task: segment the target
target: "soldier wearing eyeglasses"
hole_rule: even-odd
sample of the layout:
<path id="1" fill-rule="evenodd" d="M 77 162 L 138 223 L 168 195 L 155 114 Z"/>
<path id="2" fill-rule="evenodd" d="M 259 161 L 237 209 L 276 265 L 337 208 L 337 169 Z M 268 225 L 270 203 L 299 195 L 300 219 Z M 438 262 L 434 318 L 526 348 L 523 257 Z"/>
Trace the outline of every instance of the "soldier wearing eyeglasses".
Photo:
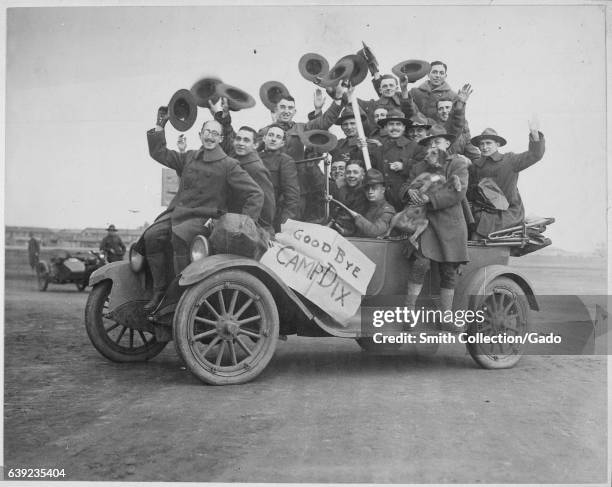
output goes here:
<path id="1" fill-rule="evenodd" d="M 173 256 L 175 274 L 181 271 L 189 262 L 189 246 L 194 237 L 201 231 L 204 224 L 210 217 L 215 218 L 227 211 L 229 195 L 242 201 L 241 213 L 248 215 L 255 221 L 259 219 L 264 201 L 263 191 L 236 160 L 226 155 L 219 145 L 223 138 L 222 126 L 215 119 L 205 122 L 199 134 L 202 144 L 198 150 L 189 150 L 183 153 L 167 149 L 164 127 L 168 119 L 167 111 L 160 109 L 155 128 L 147 132 L 149 151 L 152 158 L 163 165 L 175 170 L 180 179 L 177 193 L 167 208 L 145 232 L 139 244 L 146 255 L 153 280 L 153 297 L 145 306 L 145 311 L 150 312 L 154 311 L 161 301 L 171 278 L 167 274 L 168 263 Z"/>

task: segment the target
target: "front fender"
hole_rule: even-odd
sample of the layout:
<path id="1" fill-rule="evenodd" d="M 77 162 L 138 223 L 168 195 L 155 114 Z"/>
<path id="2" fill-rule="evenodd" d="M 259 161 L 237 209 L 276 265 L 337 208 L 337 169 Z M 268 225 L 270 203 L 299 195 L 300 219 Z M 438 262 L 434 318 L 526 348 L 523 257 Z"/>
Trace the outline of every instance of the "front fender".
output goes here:
<path id="1" fill-rule="evenodd" d="M 220 271 L 227 270 L 233 268 L 241 268 L 247 270 L 258 278 L 269 288 L 273 295 L 277 295 L 281 293 L 293 302 L 308 320 L 313 319 L 313 314 L 304 304 L 299 298 L 294 291 L 289 288 L 270 268 L 253 259 L 236 255 L 228 254 L 218 254 L 190 263 L 182 272 L 179 281 L 179 286 L 189 286 L 201 281 Z"/>
<path id="2" fill-rule="evenodd" d="M 94 271 L 91 275 L 89 281 L 91 287 L 105 280 L 111 280 L 113 283 L 109 300 L 109 307 L 111 310 L 117 308 L 125 303 L 142 300 L 146 301 L 150 299 L 150 292 L 146 287 L 146 278 L 144 272 L 136 273 L 132 270 L 128 261 L 117 261 L 106 265 Z"/>
<path id="3" fill-rule="evenodd" d="M 469 297 L 475 295 L 484 295 L 487 284 L 497 277 L 506 277 L 517 283 L 521 288 L 525 294 L 531 309 L 535 311 L 539 311 L 539 306 L 536 299 L 531 282 L 524 276 L 517 273 L 515 269 L 505 265 L 490 265 L 481 267 L 462 280 L 461 289 L 458 288 L 455 293 L 454 307 L 458 309 L 469 309 Z"/>

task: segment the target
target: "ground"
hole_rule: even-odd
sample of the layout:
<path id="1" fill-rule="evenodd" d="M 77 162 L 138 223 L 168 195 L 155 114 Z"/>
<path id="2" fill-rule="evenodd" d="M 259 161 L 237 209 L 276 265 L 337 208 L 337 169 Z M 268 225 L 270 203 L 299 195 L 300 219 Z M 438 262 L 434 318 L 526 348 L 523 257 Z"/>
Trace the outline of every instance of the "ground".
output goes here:
<path id="1" fill-rule="evenodd" d="M 480 370 L 461 345 L 443 345 L 436 356 L 418 358 L 406 352 L 395 356 L 374 356 L 363 353 L 352 339 L 291 337 L 280 343 L 271 363 L 255 381 L 241 386 L 204 386 L 185 369 L 171 344 L 148 364 L 115 364 L 101 357 L 88 340 L 82 320 L 87 293 L 79 293 L 73 285 L 50 285 L 48 292 L 38 292 L 34 277 L 22 266 L 7 266 L 5 304 L 4 469 L 24 467 L 63 468 L 68 480 L 249 482 L 474 483 L 578 483 L 605 482 L 607 456 L 607 356 L 525 356 L 514 369 L 499 371 Z M 565 261 L 561 267 L 532 257 L 517 261 L 542 293 L 605 294 L 605 265 Z"/>

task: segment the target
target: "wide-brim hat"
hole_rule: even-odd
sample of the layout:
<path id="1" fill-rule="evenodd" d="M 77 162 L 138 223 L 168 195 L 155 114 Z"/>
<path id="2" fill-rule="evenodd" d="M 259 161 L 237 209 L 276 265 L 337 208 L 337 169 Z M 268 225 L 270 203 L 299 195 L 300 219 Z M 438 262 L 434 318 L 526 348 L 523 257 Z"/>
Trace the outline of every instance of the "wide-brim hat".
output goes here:
<path id="1" fill-rule="evenodd" d="M 216 86 L 222 82 L 221 79 L 214 77 L 206 77 L 199 80 L 192 86 L 191 91 L 195 99 L 198 106 L 205 108 L 210 108 L 208 103 L 211 99 L 215 103 L 219 98 L 216 92 Z"/>
<path id="2" fill-rule="evenodd" d="M 476 136 L 471 139 L 471 144 L 478 147 L 479 141 L 487 139 L 492 140 L 496 142 L 501 146 L 506 145 L 507 141 L 503 137 L 499 136 L 495 130 L 491 128 L 485 128 L 481 134 Z"/>
<path id="3" fill-rule="evenodd" d="M 325 130 L 308 130 L 300 133 L 300 138 L 303 144 L 307 146 L 315 149 L 319 152 L 328 152 L 334 149 L 337 145 L 337 137 L 333 134 Z"/>
<path id="4" fill-rule="evenodd" d="M 110 231 L 117 231 L 115 226 L 116 225 L 112 224 L 105 230 Z"/>
<path id="5" fill-rule="evenodd" d="M 428 119 L 421 113 L 420 112 L 410 117 L 411 125 L 413 127 L 422 127 L 426 129 L 431 129 L 432 125 L 428 123 Z"/>
<path id="6" fill-rule="evenodd" d="M 174 93 L 168 105 L 168 114 L 171 125 L 178 131 L 184 132 L 190 129 L 193 125 L 197 117 L 197 106 L 195 98 L 189 89 L 181 89 Z"/>
<path id="7" fill-rule="evenodd" d="M 424 146 L 429 145 L 434 138 L 442 137 L 449 141 L 451 144 L 455 141 L 456 137 L 455 135 L 447 133 L 446 129 L 442 127 L 435 126 L 430 130 L 430 135 L 418 141 L 418 144 Z"/>
<path id="8" fill-rule="evenodd" d="M 329 63 L 322 55 L 315 53 L 305 53 L 300 59 L 298 63 L 298 68 L 301 74 L 304 78 L 317 84 L 319 83 L 320 78 L 327 74 L 329 70 Z"/>
<path id="9" fill-rule="evenodd" d="M 224 83 L 220 83 L 215 86 L 215 91 L 218 96 L 227 98 L 229 107 L 229 109 L 235 111 L 250 108 L 256 105 L 256 101 L 250 94 L 239 88 Z"/>
<path id="10" fill-rule="evenodd" d="M 384 175 L 378 170 L 373 168 L 368 170 L 367 171 L 363 181 L 363 186 L 365 187 L 377 184 L 385 184 Z"/>
<path id="11" fill-rule="evenodd" d="M 346 80 L 353 86 L 355 86 L 364 80 L 368 72 L 367 62 L 363 56 L 352 54 L 343 57 L 331 68 L 327 74 L 322 77 L 319 84 L 324 87 L 336 86 L 342 81 Z"/>
<path id="12" fill-rule="evenodd" d="M 424 77 L 430 70 L 430 63 L 424 60 L 410 59 L 399 63 L 392 68 L 392 72 L 400 79 L 404 76 L 407 77 L 409 82 L 414 82 Z"/>
<path id="13" fill-rule="evenodd" d="M 407 129 L 411 124 L 411 120 L 405 117 L 405 114 L 401 111 L 397 109 L 392 109 L 387 112 L 387 117 L 378 121 L 377 123 L 379 127 L 384 128 L 387 123 L 391 121 L 398 121 L 403 122 Z"/>
<path id="14" fill-rule="evenodd" d="M 262 84 L 260 88 L 259 95 L 262 102 L 269 110 L 274 111 L 278 103 L 281 99 L 290 95 L 288 90 L 283 83 L 276 81 L 269 81 Z"/>
<path id="15" fill-rule="evenodd" d="M 346 106 L 340 114 L 335 123 L 335 125 L 341 125 L 345 121 L 349 119 L 355 119 L 355 114 L 351 106 Z M 368 119 L 365 113 L 360 107 L 360 114 L 362 122 L 364 122 Z"/>

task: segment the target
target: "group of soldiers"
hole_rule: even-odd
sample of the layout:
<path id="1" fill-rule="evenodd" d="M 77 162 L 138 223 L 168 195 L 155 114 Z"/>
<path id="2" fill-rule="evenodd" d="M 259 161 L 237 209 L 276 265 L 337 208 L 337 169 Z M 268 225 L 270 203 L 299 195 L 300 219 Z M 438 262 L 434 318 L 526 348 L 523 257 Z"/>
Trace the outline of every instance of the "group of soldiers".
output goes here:
<path id="1" fill-rule="evenodd" d="M 519 172 L 540 160 L 544 152 L 544 139 L 535 122 L 530 122 L 529 149 L 521 154 L 502 154 L 497 150 L 507 142 L 491 128 L 472 138 L 464 112 L 473 87 L 466 83 L 455 93 L 446 81 L 447 65 L 440 61 L 433 61 L 425 82 L 411 88 L 408 78 L 379 73 L 375 64 L 369 66 L 378 99 L 358 100 L 359 114 L 352 111 L 351 102 L 356 87 L 341 82 L 327 91 L 333 100 L 324 111 L 325 97 L 321 89 L 315 90 L 314 107 L 306 122 L 295 122 L 296 104 L 293 96 L 285 95 L 272 108 L 273 123 L 258 130 L 245 125 L 234 129 L 227 99 L 221 98 L 209 104 L 213 119 L 204 123 L 199 134 L 202 145 L 198 150 L 187 150 L 184 138 L 179 138 L 178 151 L 168 149 L 164 129 L 168 116 L 165 110 L 158 111 L 156 126 L 147 133 L 150 154 L 156 161 L 176 171 L 180 178 L 178 192 L 168 207 L 145 232 L 142 240 L 153 279 L 154 295 L 145 308 L 151 312 L 159 305 L 168 284 L 170 272 L 179 273 L 188 263 L 189 243 L 209 218 L 215 218 L 226 212 L 247 214 L 272 238 L 288 218 L 314 222 L 323 222 L 326 182 L 329 188 L 327 197 L 342 203 L 344 209 L 334 208 L 330 225 L 344 235 L 375 237 L 385 234 L 394 215 L 408 205 L 426 207 L 428 224 L 416 245 L 411 245 L 407 252 L 409 271 L 406 305 L 413 308 L 431 261 L 437 262 L 441 281 L 441 309 L 451 309 L 458 267 L 468 261 L 467 249 L 468 231 L 473 239 L 483 239 L 491 232 L 523 221 L 524 210 L 516 185 Z M 326 131 L 334 124 L 339 125 L 345 135 L 333 148 L 325 142 L 306 144 L 303 134 L 313 130 Z M 410 182 L 425 172 L 439 175 L 447 182 L 427 192 L 411 188 Z M 327 183 L 316 157 L 326 151 L 332 156 L 330 179 Z M 501 206 L 488 201 L 480 183 L 485 180 L 506 204 Z M 361 121 L 366 137 L 358 137 L 357 116 Z M 371 169 L 366 170 L 366 158 L 371 160 Z"/>

